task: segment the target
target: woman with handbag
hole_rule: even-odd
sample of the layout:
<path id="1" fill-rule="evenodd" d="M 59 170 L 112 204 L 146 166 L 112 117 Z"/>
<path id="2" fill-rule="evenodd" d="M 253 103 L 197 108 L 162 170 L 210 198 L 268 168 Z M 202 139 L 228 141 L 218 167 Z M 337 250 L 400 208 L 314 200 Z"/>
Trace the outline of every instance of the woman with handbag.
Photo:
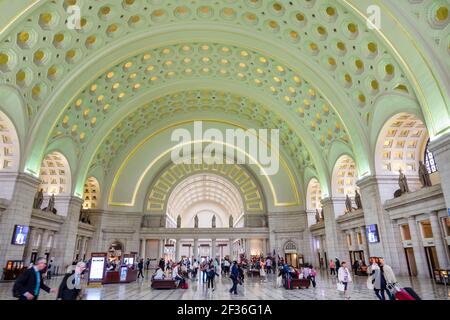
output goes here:
<path id="1" fill-rule="evenodd" d="M 338 291 L 343 291 L 344 293 L 344 299 L 345 299 L 349 300 L 350 298 L 348 291 L 348 284 L 352 281 L 351 274 L 347 267 L 346 268 L 346 263 L 344 260 L 340 265 L 340 267 L 338 271 L 338 280 L 337 287 Z"/>

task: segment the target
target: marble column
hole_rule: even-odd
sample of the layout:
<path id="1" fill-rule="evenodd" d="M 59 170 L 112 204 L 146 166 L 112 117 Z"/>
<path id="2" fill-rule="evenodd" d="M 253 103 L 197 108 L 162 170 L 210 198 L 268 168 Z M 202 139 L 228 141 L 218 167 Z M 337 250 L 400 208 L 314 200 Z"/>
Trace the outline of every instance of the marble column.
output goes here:
<path id="1" fill-rule="evenodd" d="M 37 258 L 42 257 L 44 257 L 47 246 L 47 244 L 49 236 L 49 230 L 43 230 L 41 236 L 41 240 L 40 244 L 38 248 Z"/>
<path id="2" fill-rule="evenodd" d="M 37 228 L 33 227 L 30 227 L 28 241 L 27 239 L 27 244 L 25 249 L 23 258 L 25 265 L 28 265 L 31 261 L 31 256 L 33 249 L 33 245 L 35 241 L 37 234 Z"/>
<path id="3" fill-rule="evenodd" d="M 28 174 L 20 173 L 10 179 L 15 180 L 11 198 L 7 208 L 1 215 L 0 222 L 0 273 L 6 265 L 7 260 L 22 260 L 24 253 L 24 246 L 16 245 L 11 244 L 15 225 L 22 225 L 29 226 L 32 212 L 33 200 L 39 184 L 40 180 Z"/>
<path id="4" fill-rule="evenodd" d="M 229 257 L 231 261 L 235 260 L 234 254 L 233 251 L 233 239 L 229 239 L 228 241 L 229 249 Z"/>
<path id="5" fill-rule="evenodd" d="M 439 138 L 435 138 L 430 142 L 429 149 L 434 155 L 440 177 L 441 185 L 446 205 L 446 208 L 450 208 L 450 133 L 442 134 Z"/>
<path id="6" fill-rule="evenodd" d="M 424 254 L 424 248 L 422 244 L 422 240 L 419 235 L 417 222 L 414 216 L 410 216 L 408 219 L 408 223 L 410 231 L 411 238 L 417 270 L 418 276 L 423 276 L 421 277 L 430 276 L 428 271 L 426 262 L 426 258 Z"/>
<path id="7" fill-rule="evenodd" d="M 179 262 L 181 259 L 181 241 L 180 239 L 176 239 L 175 248 L 175 256 L 176 262 Z"/>
<path id="8" fill-rule="evenodd" d="M 366 226 L 374 224 L 378 225 L 379 235 L 379 242 L 375 243 L 369 243 L 368 248 L 370 256 L 375 256 L 384 257 L 387 263 L 392 267 L 395 272 L 399 272 L 403 267 L 400 263 L 399 254 L 394 235 L 395 230 L 395 226 L 386 213 L 382 205 L 385 201 L 387 196 L 383 190 L 383 198 L 379 188 L 386 189 L 391 186 L 392 181 L 385 181 L 382 186 L 375 176 L 368 176 L 358 181 L 357 184 L 360 188 L 361 199 L 364 213 L 364 221 Z"/>
<path id="9" fill-rule="evenodd" d="M 214 259 L 215 259 L 216 255 L 216 248 L 217 244 L 216 239 L 212 239 L 211 252 L 211 258 Z"/>
<path id="10" fill-rule="evenodd" d="M 432 230 L 437 256 L 439 263 L 439 267 L 442 269 L 449 269 L 449 262 L 448 257 L 446 253 L 448 251 L 444 241 L 443 234 L 442 236 L 443 231 L 439 221 L 438 212 L 432 211 L 429 215 L 430 222 Z"/>
<path id="11" fill-rule="evenodd" d="M 198 239 L 196 238 L 194 238 L 193 249 L 193 255 L 195 259 L 199 260 L 199 248 Z"/>
<path id="12" fill-rule="evenodd" d="M 160 239 L 159 242 L 159 257 L 157 258 L 164 258 L 164 251 L 165 241 L 164 239 Z"/>
<path id="13" fill-rule="evenodd" d="M 250 239 L 244 239 L 244 243 L 245 253 L 246 258 L 250 259 L 251 255 Z"/>
<path id="14" fill-rule="evenodd" d="M 369 254 L 368 246 L 366 238 L 366 233 L 365 226 L 361 226 L 359 229 L 359 231 L 361 234 L 361 238 L 362 242 L 361 246 L 364 253 L 365 263 L 367 264 L 369 263 L 369 259 L 370 253 Z"/>
<path id="15" fill-rule="evenodd" d="M 140 239 L 140 258 L 144 259 L 145 261 L 146 255 L 146 239 Z"/>
<path id="16" fill-rule="evenodd" d="M 344 248 L 345 244 L 342 232 L 338 228 L 336 221 L 335 209 L 334 204 L 334 200 L 330 198 L 326 198 L 322 200 L 322 204 L 324 219 L 326 238 L 326 249 L 328 260 L 333 259 L 337 257 L 341 260 L 347 256 Z"/>
<path id="17" fill-rule="evenodd" d="M 59 233 L 55 237 L 55 263 L 60 266 L 60 270 L 66 270 L 67 266 L 71 265 L 73 258 L 73 254 L 75 250 L 79 219 L 79 214 L 83 200 L 77 197 L 69 196 L 71 197 L 60 197 L 56 203 L 60 203 L 64 209 L 60 211 L 60 208 L 56 208 L 61 215 L 65 215 L 65 220 L 61 226 Z"/>

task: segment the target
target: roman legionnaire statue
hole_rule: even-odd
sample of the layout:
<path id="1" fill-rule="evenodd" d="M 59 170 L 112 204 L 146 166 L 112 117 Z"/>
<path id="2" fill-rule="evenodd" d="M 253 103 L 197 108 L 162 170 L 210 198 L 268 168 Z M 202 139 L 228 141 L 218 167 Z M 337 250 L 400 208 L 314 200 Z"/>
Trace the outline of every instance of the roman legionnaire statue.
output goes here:
<path id="1" fill-rule="evenodd" d="M 47 207 L 46 206 L 45 211 L 50 212 L 54 212 L 55 206 L 55 197 L 53 193 L 52 195 L 49 199 Z"/>
<path id="2" fill-rule="evenodd" d="M 43 193 L 43 189 L 40 189 L 36 194 L 34 199 L 33 208 L 36 209 L 41 209 L 44 198 Z"/>
<path id="3" fill-rule="evenodd" d="M 229 220 L 229 228 L 233 228 L 234 220 L 233 222 L 233 217 L 230 213 Z"/>
<path id="4" fill-rule="evenodd" d="M 216 217 L 217 216 L 213 215 L 212 220 L 212 228 L 216 228 Z"/>
<path id="5" fill-rule="evenodd" d="M 177 228 L 181 228 L 181 217 L 182 216 L 178 215 L 177 220 Z"/>
<path id="6" fill-rule="evenodd" d="M 346 211 L 349 213 L 353 211 L 352 204 L 352 202 L 350 198 L 347 193 L 345 201 Z"/>
<path id="7" fill-rule="evenodd" d="M 398 181 L 400 189 L 401 194 L 407 193 L 411 192 L 409 190 L 407 179 L 405 175 L 401 169 L 399 171 L 399 179 Z"/>
<path id="8" fill-rule="evenodd" d="M 194 220 L 194 227 L 197 228 L 198 228 L 199 218 L 198 220 L 198 215 L 195 215 Z"/>
<path id="9" fill-rule="evenodd" d="M 418 172 L 420 181 L 422 185 L 422 187 L 428 187 L 432 186 L 429 173 L 425 165 L 422 161 L 419 161 L 419 168 Z"/>
<path id="10" fill-rule="evenodd" d="M 361 209 L 363 208 L 362 204 L 361 197 L 357 190 L 355 190 L 355 196 L 354 198 L 356 206 L 357 209 Z"/>
<path id="11" fill-rule="evenodd" d="M 318 209 L 316 207 L 316 213 L 315 215 L 316 223 L 319 223 L 321 219 L 321 217 Z"/>

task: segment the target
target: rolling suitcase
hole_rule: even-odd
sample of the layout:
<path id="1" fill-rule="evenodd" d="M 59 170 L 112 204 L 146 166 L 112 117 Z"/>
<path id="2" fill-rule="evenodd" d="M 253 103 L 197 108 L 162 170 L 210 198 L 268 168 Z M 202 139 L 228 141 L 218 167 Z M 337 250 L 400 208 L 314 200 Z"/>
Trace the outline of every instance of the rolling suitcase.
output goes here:
<path id="1" fill-rule="evenodd" d="M 403 290 L 405 290 L 410 296 L 414 298 L 414 300 L 422 300 L 419 296 L 412 288 L 408 287 L 404 287 Z"/>
<path id="2" fill-rule="evenodd" d="M 395 296 L 396 300 L 415 300 L 408 292 L 403 289 L 401 289 L 401 290 L 395 293 Z"/>

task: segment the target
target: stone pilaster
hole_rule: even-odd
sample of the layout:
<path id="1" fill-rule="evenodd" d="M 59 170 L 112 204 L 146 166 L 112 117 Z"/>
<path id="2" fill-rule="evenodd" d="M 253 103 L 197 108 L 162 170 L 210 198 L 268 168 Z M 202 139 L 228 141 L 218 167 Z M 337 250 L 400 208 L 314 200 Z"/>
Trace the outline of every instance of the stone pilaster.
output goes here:
<path id="1" fill-rule="evenodd" d="M 140 258 L 145 259 L 146 257 L 146 239 L 141 239 L 140 242 L 140 253 L 139 251 Z"/>
<path id="2" fill-rule="evenodd" d="M 384 201 L 380 194 L 380 186 L 376 177 L 370 176 L 357 181 L 357 183 L 360 188 L 361 199 L 363 207 L 365 226 L 375 224 L 378 226 L 380 242 L 376 243 L 368 243 L 368 247 L 370 256 L 384 257 L 387 263 L 397 272 L 399 272 L 401 268 L 397 248 L 399 244 L 395 242 L 394 231 L 395 226 L 386 213 L 382 205 Z"/>
<path id="3" fill-rule="evenodd" d="M 65 220 L 55 238 L 55 263 L 60 266 L 60 271 L 64 272 L 69 265 L 73 262 L 78 228 L 80 210 L 83 200 L 76 197 L 64 197 L 66 202 L 64 206 L 67 211 L 61 214 L 65 216 Z M 59 213 L 59 208 L 57 208 Z M 61 198 L 59 202 L 61 202 Z"/>
<path id="4" fill-rule="evenodd" d="M 430 143 L 429 148 L 432 152 L 435 158 L 441 182 L 441 185 L 445 200 L 446 206 L 448 208 L 450 208 L 450 133 L 446 133 L 446 134 L 434 140 Z"/>
<path id="5" fill-rule="evenodd" d="M 338 228 L 336 220 L 335 208 L 334 206 L 333 199 L 329 198 L 322 199 L 322 207 L 323 211 L 325 228 L 326 238 L 326 248 L 327 256 L 328 260 L 333 259 L 337 257 L 341 260 L 347 257 L 344 247 L 345 244 L 342 233 Z"/>
<path id="6" fill-rule="evenodd" d="M 28 174 L 22 173 L 18 173 L 16 177 L 11 199 L 7 209 L 2 214 L 0 220 L 0 248 L 0 270 L 3 270 L 8 260 L 23 260 L 25 246 L 15 245 L 11 244 L 15 225 L 22 225 L 29 226 L 30 224 L 33 202 L 34 197 L 40 181 L 36 178 Z"/>
<path id="7" fill-rule="evenodd" d="M 422 245 L 422 241 L 419 235 L 417 222 L 414 216 L 410 216 L 408 219 L 408 223 L 410 231 L 412 245 L 413 245 L 414 254 L 417 270 L 418 276 L 423 276 L 421 277 L 429 276 L 429 271 L 428 273 L 426 262 L 426 258 L 424 254 L 424 249 Z"/>
<path id="8" fill-rule="evenodd" d="M 181 259 L 181 241 L 180 239 L 176 239 L 175 248 L 175 256 L 176 262 L 179 262 Z"/>
<path id="9" fill-rule="evenodd" d="M 198 243 L 198 239 L 196 238 L 194 238 L 194 242 L 193 253 L 194 258 L 198 260 L 199 258 L 199 247 L 198 249 L 199 244 Z"/>
<path id="10" fill-rule="evenodd" d="M 449 259 L 446 253 L 448 252 L 447 247 L 444 241 L 443 235 L 443 231 L 440 224 L 438 214 L 436 211 L 432 211 L 429 215 L 430 219 L 430 222 L 433 234 L 434 241 L 437 255 L 439 263 L 439 267 L 442 269 L 447 269 L 450 267 L 449 263 Z"/>
<path id="11" fill-rule="evenodd" d="M 160 239 L 159 242 L 159 258 L 164 258 L 165 241 L 164 239 Z"/>
<path id="12" fill-rule="evenodd" d="M 48 230 L 43 230 L 41 234 L 41 241 L 39 245 L 37 257 L 44 257 L 45 253 L 46 253 L 48 240 L 50 235 L 50 231 Z"/>
<path id="13" fill-rule="evenodd" d="M 215 259 L 216 255 L 217 245 L 216 239 L 212 239 L 211 254 L 211 258 L 214 259 Z"/>
<path id="14" fill-rule="evenodd" d="M 31 260 L 31 255 L 33 251 L 33 244 L 35 241 L 37 234 L 37 229 L 34 227 L 30 227 L 29 236 L 28 238 L 26 247 L 24 251 L 23 259 L 26 265 L 30 264 Z"/>

